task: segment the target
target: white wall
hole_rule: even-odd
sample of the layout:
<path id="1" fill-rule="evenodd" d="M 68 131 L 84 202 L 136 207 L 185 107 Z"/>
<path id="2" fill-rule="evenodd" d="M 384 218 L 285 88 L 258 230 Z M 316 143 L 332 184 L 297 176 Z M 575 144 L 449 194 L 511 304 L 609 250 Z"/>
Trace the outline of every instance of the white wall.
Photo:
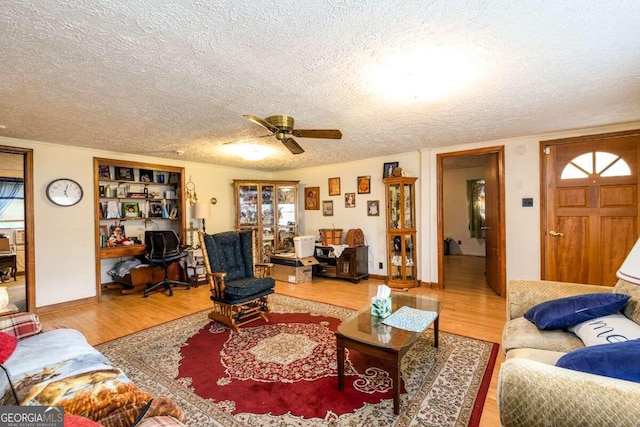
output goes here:
<path id="1" fill-rule="evenodd" d="M 472 180 L 483 179 L 484 175 L 484 168 L 481 167 L 477 168 L 464 168 L 447 170 L 443 171 L 443 199 L 444 237 L 454 239 L 456 243 L 451 242 L 452 254 L 461 254 L 479 256 L 485 256 L 486 252 L 485 239 L 470 238 L 469 223 L 467 190 L 466 186 L 467 180 Z M 460 245 L 456 244 L 459 240 Z"/>
<path id="2" fill-rule="evenodd" d="M 243 169 L 223 167 L 88 149 L 0 137 L 0 145 L 29 148 L 34 150 L 34 208 L 36 308 L 96 296 L 94 233 L 93 178 L 93 157 L 100 157 L 185 167 L 186 180 L 190 177 L 195 184 L 198 197 L 203 201 L 215 196 L 219 202 L 211 208 L 211 217 L 206 221 L 207 233 L 234 229 L 235 216 L 232 179 L 270 179 L 269 173 Z M 46 186 L 52 180 L 59 177 L 71 178 L 80 183 L 84 190 L 83 201 L 71 207 L 58 207 L 49 202 L 45 195 Z M 188 207 L 187 216 L 192 219 L 193 212 Z"/>
<path id="3" fill-rule="evenodd" d="M 358 228 L 363 230 L 366 243 L 369 247 L 369 273 L 376 275 L 387 275 L 386 234 L 386 208 L 385 189 L 382 179 L 384 162 L 399 162 L 399 166 L 416 176 L 420 176 L 420 152 L 413 152 L 384 157 L 311 168 L 299 169 L 275 174 L 275 179 L 287 179 L 300 180 L 299 210 L 300 214 L 299 234 L 317 236 L 321 228 L 343 228 L 343 241 L 348 230 Z M 320 187 L 320 201 L 333 200 L 334 216 L 323 216 L 322 210 L 304 210 L 303 187 Z M 357 176 L 371 176 L 370 194 L 357 194 Z M 328 196 L 328 178 L 339 177 L 341 185 L 341 194 L 337 196 Z M 380 216 L 367 216 L 367 204 L 368 200 L 378 200 L 380 204 Z M 345 193 L 356 193 L 356 208 L 345 208 Z M 421 180 L 416 180 L 416 212 L 420 211 Z M 383 262 L 383 269 L 378 268 L 378 262 Z M 418 215 L 417 227 L 420 228 L 420 216 Z M 420 253 L 420 242 L 418 242 L 418 253 Z"/>

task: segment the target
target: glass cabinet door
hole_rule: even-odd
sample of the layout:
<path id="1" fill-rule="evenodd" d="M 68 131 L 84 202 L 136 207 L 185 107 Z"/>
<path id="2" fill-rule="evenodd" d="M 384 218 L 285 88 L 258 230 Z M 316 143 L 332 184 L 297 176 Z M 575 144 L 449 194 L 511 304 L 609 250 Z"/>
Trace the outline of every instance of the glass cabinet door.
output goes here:
<path id="1" fill-rule="evenodd" d="M 274 249 L 275 245 L 274 238 L 274 227 L 262 227 L 262 262 L 270 262 L 270 256 L 274 254 Z"/>
<path id="2" fill-rule="evenodd" d="M 244 185 L 239 187 L 239 209 L 240 207 L 239 218 L 240 226 L 255 226 L 258 222 L 258 189 L 257 185 Z"/>
<path id="3" fill-rule="evenodd" d="M 397 184 L 389 185 L 389 212 L 390 217 L 389 220 L 389 228 L 393 229 L 397 229 L 401 228 L 400 217 L 400 202 L 401 194 L 400 189 L 402 188 Z"/>
<path id="4" fill-rule="evenodd" d="M 294 245 L 293 240 L 296 230 L 296 192 L 294 186 L 279 185 L 277 188 L 278 200 L 277 211 L 277 244 L 276 251 L 283 252 L 293 249 Z"/>
<path id="5" fill-rule="evenodd" d="M 404 228 L 410 229 L 415 227 L 414 226 L 413 210 L 414 211 L 412 204 L 413 203 L 412 196 L 413 193 L 412 188 L 412 184 L 405 184 L 403 190 L 402 195 L 404 199 L 401 203 L 404 203 L 404 213 L 405 217 L 403 218 L 404 222 Z"/>
<path id="6" fill-rule="evenodd" d="M 261 222 L 262 226 L 274 226 L 274 186 L 270 185 L 263 185 L 261 193 Z"/>
<path id="7" fill-rule="evenodd" d="M 396 280 L 411 280 L 416 278 L 416 272 L 414 262 L 414 253 L 415 237 L 412 235 L 403 235 L 399 234 L 390 236 L 391 241 L 389 246 L 391 249 L 390 264 L 391 268 L 390 275 L 391 279 Z"/>

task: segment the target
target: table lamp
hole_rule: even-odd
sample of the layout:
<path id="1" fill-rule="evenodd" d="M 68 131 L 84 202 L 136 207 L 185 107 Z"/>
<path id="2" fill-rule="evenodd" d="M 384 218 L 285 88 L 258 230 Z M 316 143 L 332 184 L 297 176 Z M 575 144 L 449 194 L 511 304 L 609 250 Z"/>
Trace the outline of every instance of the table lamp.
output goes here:
<path id="1" fill-rule="evenodd" d="M 1 285 L 0 290 L 0 309 L 2 309 L 6 308 L 9 303 L 9 296 L 7 291 L 7 287 Z"/>
<path id="2" fill-rule="evenodd" d="M 194 217 L 202 220 L 202 231 L 206 233 L 205 224 L 205 219 L 210 217 L 210 206 L 208 202 L 196 202 L 194 206 L 195 210 Z"/>
<path id="3" fill-rule="evenodd" d="M 640 238 L 638 240 L 621 266 L 617 272 L 617 277 L 625 281 L 636 285 L 640 285 Z"/>

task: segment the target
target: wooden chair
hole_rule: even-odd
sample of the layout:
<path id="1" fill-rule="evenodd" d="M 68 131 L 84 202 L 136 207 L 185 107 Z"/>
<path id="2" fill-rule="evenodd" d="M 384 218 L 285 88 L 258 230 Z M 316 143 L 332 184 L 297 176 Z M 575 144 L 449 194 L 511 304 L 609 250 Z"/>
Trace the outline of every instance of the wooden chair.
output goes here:
<path id="1" fill-rule="evenodd" d="M 238 332 L 240 326 L 258 319 L 268 320 L 266 315 L 268 311 L 267 296 L 274 292 L 275 280 L 269 276 L 272 264 L 264 263 L 255 264 L 254 238 L 252 230 L 245 230 L 238 232 L 232 231 L 219 233 L 211 235 L 199 231 L 199 239 L 202 252 L 206 276 L 210 287 L 211 297 L 214 307 L 207 317 L 228 326 Z"/>

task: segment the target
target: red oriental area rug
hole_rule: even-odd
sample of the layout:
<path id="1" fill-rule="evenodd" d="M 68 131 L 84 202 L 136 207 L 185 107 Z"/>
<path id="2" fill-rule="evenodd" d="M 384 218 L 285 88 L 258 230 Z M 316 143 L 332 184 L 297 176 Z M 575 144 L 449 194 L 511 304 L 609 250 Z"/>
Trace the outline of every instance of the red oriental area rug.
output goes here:
<path id="1" fill-rule="evenodd" d="M 258 426 L 421 425 L 455 426 L 478 425 L 498 350 L 497 344 L 441 332 L 439 349 L 434 348 L 432 330 L 427 330 L 402 360 L 403 383 L 399 416 L 393 414 L 391 379 L 380 362 L 354 351 L 348 352 L 345 364 L 345 390 L 337 391 L 336 341 L 333 333 L 342 319 L 354 312 L 348 309 L 279 295 L 271 295 L 269 322 L 253 322 L 236 333 L 206 317 L 207 312 L 198 313 L 98 346 L 100 350 L 118 366 L 141 388 L 158 395 L 170 395 L 187 413 L 189 425 Z"/>
<path id="2" fill-rule="evenodd" d="M 182 358 L 178 377 L 189 385 L 199 396 L 228 404 L 227 409 L 234 414 L 243 413 L 270 414 L 276 416 L 287 414 L 307 418 L 324 418 L 329 414 L 337 416 L 353 412 L 367 404 L 373 404 L 392 398 L 392 382 L 386 371 L 375 366 L 379 364 L 375 359 L 364 359 L 356 352 L 349 354 L 346 361 L 345 391 L 337 392 L 336 340 L 333 332 L 340 323 L 339 319 L 302 313 L 284 314 L 270 313 L 269 323 L 257 322 L 245 326 L 239 334 L 215 322 L 206 326 L 185 342 L 181 350 Z M 303 401 L 302 396 L 310 397 Z"/>

